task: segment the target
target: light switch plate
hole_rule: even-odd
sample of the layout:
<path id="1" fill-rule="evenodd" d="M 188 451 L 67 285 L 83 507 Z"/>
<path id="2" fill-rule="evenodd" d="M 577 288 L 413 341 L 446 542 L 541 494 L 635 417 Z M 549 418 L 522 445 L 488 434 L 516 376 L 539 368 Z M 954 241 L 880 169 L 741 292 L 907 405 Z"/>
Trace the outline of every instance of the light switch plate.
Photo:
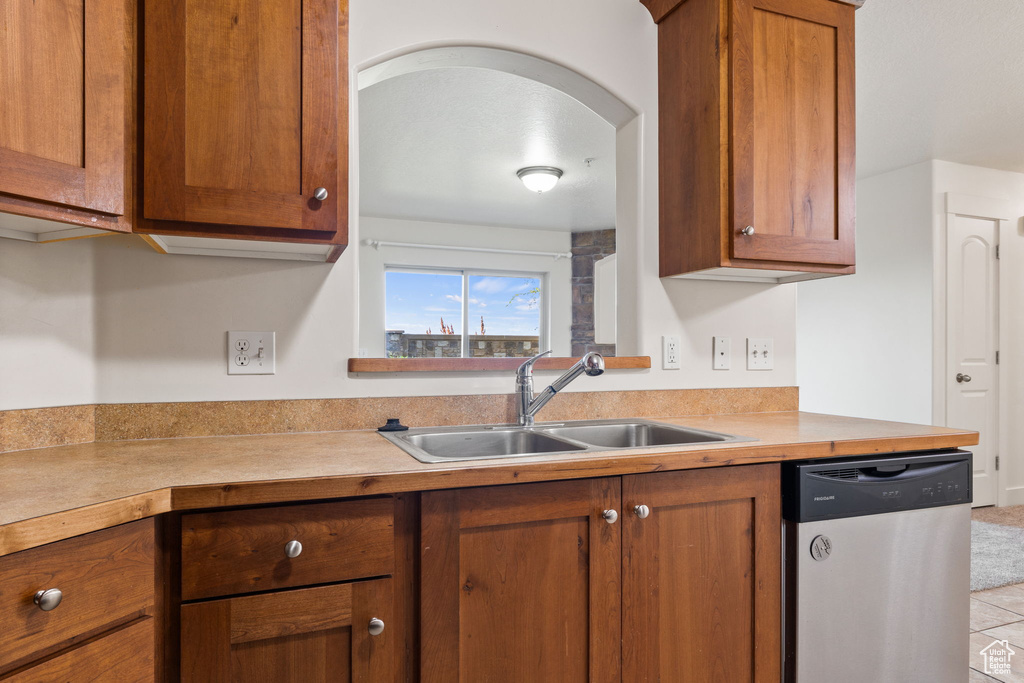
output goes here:
<path id="1" fill-rule="evenodd" d="M 773 370 L 774 364 L 773 338 L 747 338 L 747 370 L 757 371 L 764 370 Z"/>
<path id="2" fill-rule="evenodd" d="M 229 375 L 243 374 L 248 375 L 270 375 L 275 374 L 275 331 L 229 331 L 227 346 L 227 370 Z"/>
<path id="3" fill-rule="evenodd" d="M 731 370 L 731 339 L 727 337 L 713 337 L 713 370 Z"/>

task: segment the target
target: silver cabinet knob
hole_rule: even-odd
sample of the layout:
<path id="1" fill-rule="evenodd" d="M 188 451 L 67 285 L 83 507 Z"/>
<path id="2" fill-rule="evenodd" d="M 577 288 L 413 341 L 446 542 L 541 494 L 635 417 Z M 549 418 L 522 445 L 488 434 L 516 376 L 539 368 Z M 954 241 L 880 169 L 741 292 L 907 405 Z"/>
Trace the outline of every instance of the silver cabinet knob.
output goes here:
<path id="1" fill-rule="evenodd" d="M 614 524 L 618 518 L 618 514 L 616 510 L 613 509 L 603 510 L 602 516 L 605 521 L 610 524 Z"/>
<path id="2" fill-rule="evenodd" d="M 295 539 L 286 544 L 285 549 L 285 553 L 288 558 L 296 558 L 301 554 L 303 547 L 301 543 Z"/>
<path id="3" fill-rule="evenodd" d="M 368 631 L 371 636 L 375 636 L 380 635 L 384 631 L 385 625 L 381 619 L 377 618 L 371 618 L 368 627 Z"/>
<path id="4" fill-rule="evenodd" d="M 959 383 L 968 383 L 972 381 L 972 376 L 961 373 L 956 374 L 956 381 Z"/>
<path id="5" fill-rule="evenodd" d="M 55 609 L 61 604 L 63 596 L 62 591 L 52 587 L 51 589 L 41 590 L 34 594 L 33 602 L 43 611 L 50 611 Z"/>
<path id="6" fill-rule="evenodd" d="M 746 236 L 753 236 L 755 233 L 755 228 L 749 225 L 741 230 L 741 233 Z"/>
<path id="7" fill-rule="evenodd" d="M 641 519 L 646 519 L 650 514 L 650 510 L 648 506 L 644 505 L 635 505 L 633 510 L 637 517 Z"/>
<path id="8" fill-rule="evenodd" d="M 327 199 L 328 195 L 328 190 L 323 187 L 317 187 L 314 192 L 314 198 L 319 201 L 323 201 Z"/>

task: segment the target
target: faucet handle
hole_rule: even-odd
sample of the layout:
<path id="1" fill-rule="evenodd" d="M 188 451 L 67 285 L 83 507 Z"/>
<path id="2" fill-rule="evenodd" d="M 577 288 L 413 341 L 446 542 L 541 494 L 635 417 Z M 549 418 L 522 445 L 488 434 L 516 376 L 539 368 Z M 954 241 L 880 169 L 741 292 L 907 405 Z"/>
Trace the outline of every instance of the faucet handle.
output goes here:
<path id="1" fill-rule="evenodd" d="M 531 374 L 534 363 L 543 357 L 552 353 L 552 351 L 548 350 L 537 355 L 527 360 L 518 367 L 517 372 L 517 376 L 527 376 Z"/>

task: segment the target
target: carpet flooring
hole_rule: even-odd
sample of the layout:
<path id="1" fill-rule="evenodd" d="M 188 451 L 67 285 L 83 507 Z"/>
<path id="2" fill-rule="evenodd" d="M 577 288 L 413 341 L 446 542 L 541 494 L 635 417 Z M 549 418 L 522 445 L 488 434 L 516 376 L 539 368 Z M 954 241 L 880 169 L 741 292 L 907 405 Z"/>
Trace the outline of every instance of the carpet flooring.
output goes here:
<path id="1" fill-rule="evenodd" d="M 971 527 L 971 591 L 980 591 L 1024 582 L 1024 528 L 1013 526 L 1007 526 L 972 520 Z"/>

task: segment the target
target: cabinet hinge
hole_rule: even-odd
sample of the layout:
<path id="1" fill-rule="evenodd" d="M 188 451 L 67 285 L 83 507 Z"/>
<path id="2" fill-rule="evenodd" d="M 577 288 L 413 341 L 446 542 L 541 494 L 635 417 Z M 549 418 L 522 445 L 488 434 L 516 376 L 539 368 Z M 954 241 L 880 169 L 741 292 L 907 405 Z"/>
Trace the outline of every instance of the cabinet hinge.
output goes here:
<path id="1" fill-rule="evenodd" d="M 995 458 L 995 469 L 997 472 L 1000 468 L 1000 457 L 997 455 Z"/>
<path id="2" fill-rule="evenodd" d="M 1000 364 L 1000 351 L 997 350 L 995 353 L 995 364 L 998 365 Z"/>

